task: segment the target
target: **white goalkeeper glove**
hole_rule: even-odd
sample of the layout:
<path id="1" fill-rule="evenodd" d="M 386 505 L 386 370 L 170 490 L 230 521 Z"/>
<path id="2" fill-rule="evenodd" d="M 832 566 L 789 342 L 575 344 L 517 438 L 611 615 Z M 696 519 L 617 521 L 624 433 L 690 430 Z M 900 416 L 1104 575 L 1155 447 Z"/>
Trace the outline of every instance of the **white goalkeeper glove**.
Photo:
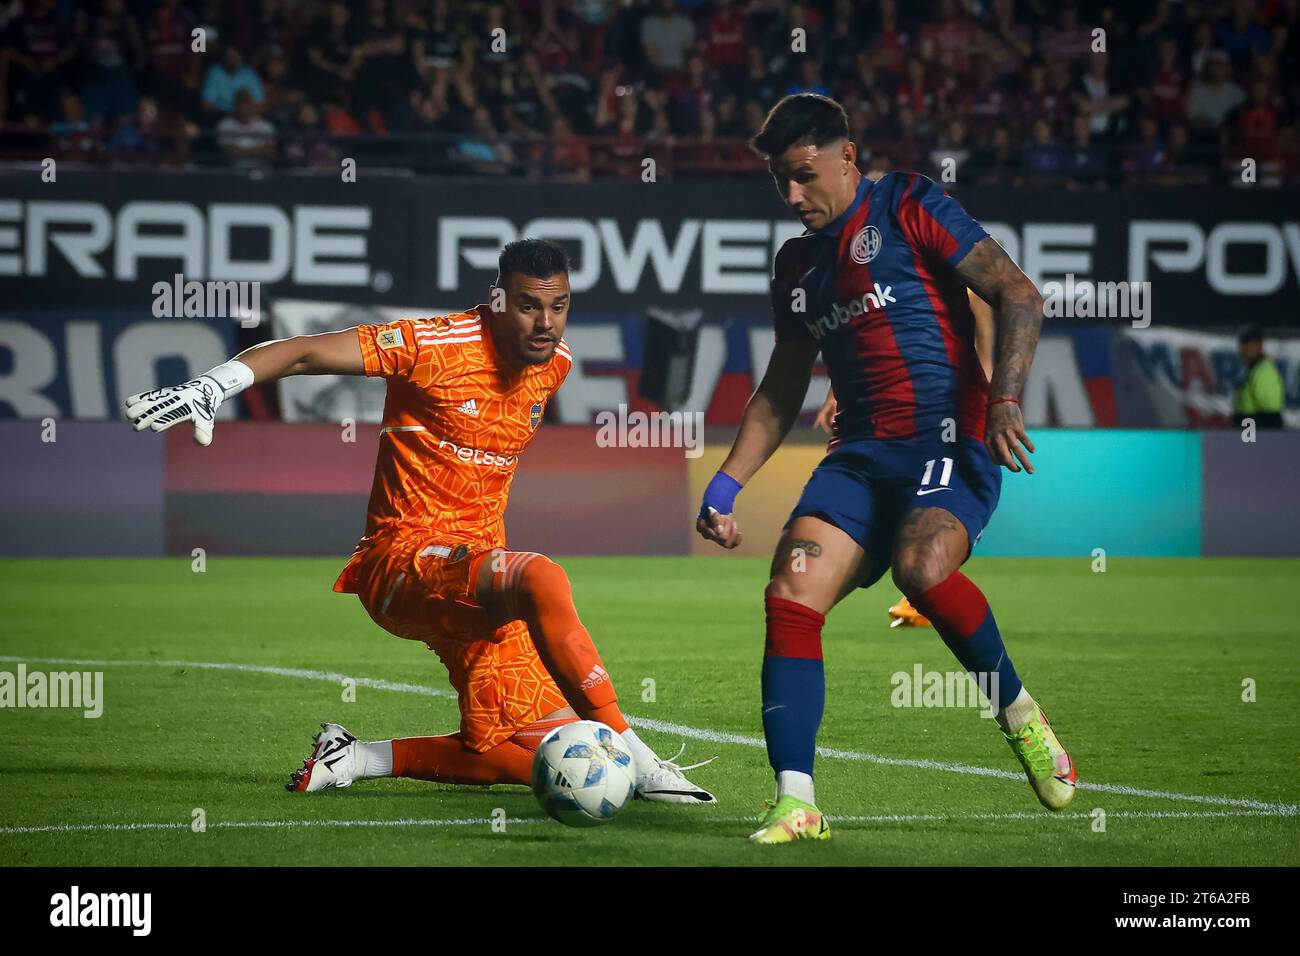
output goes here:
<path id="1" fill-rule="evenodd" d="M 125 400 L 126 415 L 138 432 L 150 427 L 154 432 L 162 432 L 182 421 L 193 422 L 194 439 L 200 446 L 209 446 L 212 440 L 216 413 L 223 402 L 252 384 L 255 379 L 252 370 L 242 362 L 231 360 L 182 385 L 166 387 L 132 395 Z"/>

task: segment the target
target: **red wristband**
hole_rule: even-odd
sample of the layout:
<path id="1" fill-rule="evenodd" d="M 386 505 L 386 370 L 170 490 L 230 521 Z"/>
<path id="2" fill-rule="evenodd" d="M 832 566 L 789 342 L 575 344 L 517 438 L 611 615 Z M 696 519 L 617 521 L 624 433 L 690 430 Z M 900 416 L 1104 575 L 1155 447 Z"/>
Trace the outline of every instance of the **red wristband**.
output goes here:
<path id="1" fill-rule="evenodd" d="M 1001 397 L 989 400 L 988 405 L 990 406 L 1001 403 L 1013 403 L 1019 406 L 1020 404 L 1019 399 L 1014 397 Z"/>

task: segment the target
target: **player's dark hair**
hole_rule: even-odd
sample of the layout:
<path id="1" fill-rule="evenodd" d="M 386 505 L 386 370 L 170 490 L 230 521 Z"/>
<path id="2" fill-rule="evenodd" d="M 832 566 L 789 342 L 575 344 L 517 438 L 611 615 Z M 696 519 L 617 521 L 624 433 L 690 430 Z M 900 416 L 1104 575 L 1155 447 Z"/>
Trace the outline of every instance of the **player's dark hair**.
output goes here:
<path id="1" fill-rule="evenodd" d="M 843 107 L 834 99 L 814 93 L 801 93 L 787 96 L 776 103 L 768 113 L 761 129 L 750 141 L 750 148 L 765 158 L 778 157 L 793 145 L 811 145 L 820 147 L 849 137 L 849 119 Z"/>
<path id="2" fill-rule="evenodd" d="M 1257 325 L 1247 325 L 1240 330 L 1238 337 L 1239 344 L 1244 344 L 1248 342 L 1262 342 L 1263 337 L 1261 328 Z"/>
<path id="3" fill-rule="evenodd" d="M 545 278 L 560 273 L 568 273 L 570 266 L 567 255 L 563 248 L 550 240 L 524 238 L 508 243 L 503 247 L 498 260 L 497 286 L 502 286 L 507 277 L 516 273 L 539 278 Z"/>

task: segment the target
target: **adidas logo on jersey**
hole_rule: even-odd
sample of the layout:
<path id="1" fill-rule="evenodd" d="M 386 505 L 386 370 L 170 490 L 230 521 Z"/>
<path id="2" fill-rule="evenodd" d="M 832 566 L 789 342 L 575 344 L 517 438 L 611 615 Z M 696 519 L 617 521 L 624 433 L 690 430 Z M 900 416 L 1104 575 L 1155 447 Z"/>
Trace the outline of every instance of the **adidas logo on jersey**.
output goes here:
<path id="1" fill-rule="evenodd" d="M 819 340 L 832 331 L 848 323 L 854 318 L 874 310 L 884 309 L 886 305 L 897 302 L 892 293 L 892 286 L 881 287 L 878 283 L 873 283 L 874 291 L 865 293 L 861 298 L 852 300 L 846 304 L 834 303 L 830 313 L 806 324 L 815 339 Z"/>
<path id="2" fill-rule="evenodd" d="M 580 683 L 580 687 L 586 691 L 596 686 L 609 680 L 609 675 L 601 665 L 597 664 L 585 679 Z"/>
<path id="3" fill-rule="evenodd" d="M 460 405 L 458 411 L 464 414 L 477 417 L 479 412 L 475 399 L 471 398 Z"/>

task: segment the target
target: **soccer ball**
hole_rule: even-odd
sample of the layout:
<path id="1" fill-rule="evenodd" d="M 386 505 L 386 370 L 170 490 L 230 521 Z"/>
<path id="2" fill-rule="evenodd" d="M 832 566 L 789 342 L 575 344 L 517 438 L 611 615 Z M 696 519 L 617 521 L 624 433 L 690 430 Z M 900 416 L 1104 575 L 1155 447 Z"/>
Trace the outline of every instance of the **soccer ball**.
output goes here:
<path id="1" fill-rule="evenodd" d="M 593 721 L 578 721 L 555 728 L 543 738 L 536 751 L 532 771 L 532 791 L 547 814 L 563 824 L 576 827 L 591 827 L 608 822 L 632 799 L 636 781 L 636 767 L 631 753 L 622 737 L 605 724 Z"/>

